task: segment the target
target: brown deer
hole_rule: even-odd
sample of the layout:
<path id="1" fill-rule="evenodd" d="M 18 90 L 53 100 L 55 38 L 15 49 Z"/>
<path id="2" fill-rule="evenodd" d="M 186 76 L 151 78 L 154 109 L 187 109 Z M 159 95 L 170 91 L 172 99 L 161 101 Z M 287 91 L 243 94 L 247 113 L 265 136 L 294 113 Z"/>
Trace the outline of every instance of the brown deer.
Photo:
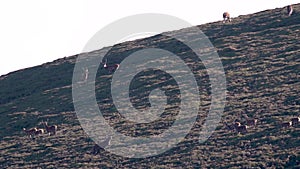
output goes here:
<path id="1" fill-rule="evenodd" d="M 37 128 L 33 128 L 26 130 L 28 129 L 23 128 L 23 131 L 30 137 L 28 138 L 33 138 L 33 137 L 35 134 L 37 130 Z"/>
<path id="2" fill-rule="evenodd" d="M 292 118 L 291 121 L 293 126 L 299 124 L 300 122 L 300 117 L 294 117 L 296 118 Z"/>
<path id="3" fill-rule="evenodd" d="M 291 16 L 293 12 L 293 6 L 292 5 L 288 5 L 287 8 L 287 12 L 288 16 Z"/>
<path id="4" fill-rule="evenodd" d="M 57 125 L 48 126 L 47 122 L 43 122 L 45 128 L 49 136 L 52 134 L 55 135 L 57 130 Z"/>
<path id="5" fill-rule="evenodd" d="M 44 134 L 45 130 L 43 129 L 38 129 L 35 131 L 35 135 L 38 135 L 36 136 L 43 134 Z"/>
<path id="6" fill-rule="evenodd" d="M 247 128 L 249 127 L 245 125 L 241 125 L 241 126 L 236 127 L 236 131 L 239 133 L 247 133 Z"/>
<path id="7" fill-rule="evenodd" d="M 280 125 L 284 128 L 287 128 L 292 126 L 292 121 L 288 121 L 290 122 L 285 122 Z"/>
<path id="8" fill-rule="evenodd" d="M 257 127 L 256 126 L 256 125 L 258 121 L 257 119 L 253 118 L 249 118 L 247 114 L 244 114 L 242 115 L 246 121 L 246 125 L 250 127 L 251 126 Z"/>
<path id="9" fill-rule="evenodd" d="M 247 126 L 254 126 L 255 127 L 257 123 L 258 120 L 256 119 L 246 119 L 246 122 Z"/>
<path id="10" fill-rule="evenodd" d="M 246 125 L 241 125 L 241 123 L 237 122 L 235 122 L 235 125 L 234 125 L 237 132 L 240 133 L 247 133 L 247 130 L 248 126 Z"/>
<path id="11" fill-rule="evenodd" d="M 103 68 L 104 68 L 110 72 L 108 73 L 111 73 L 119 68 L 120 65 L 119 64 L 107 65 L 107 58 L 106 60 L 103 64 Z"/>
<path id="12" fill-rule="evenodd" d="M 239 122 L 235 122 L 234 125 L 236 127 L 241 126 L 241 123 Z"/>
<path id="13" fill-rule="evenodd" d="M 231 18 L 229 13 L 228 12 L 224 12 L 223 15 L 223 23 L 225 23 L 227 21 L 231 22 Z"/>

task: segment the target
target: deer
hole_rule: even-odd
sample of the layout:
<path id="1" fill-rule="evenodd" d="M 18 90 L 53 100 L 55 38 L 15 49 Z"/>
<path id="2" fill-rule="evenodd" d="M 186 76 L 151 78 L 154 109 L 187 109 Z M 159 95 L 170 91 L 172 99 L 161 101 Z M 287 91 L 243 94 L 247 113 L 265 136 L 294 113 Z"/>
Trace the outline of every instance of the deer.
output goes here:
<path id="1" fill-rule="evenodd" d="M 257 119 L 251 118 L 248 117 L 247 114 L 243 114 L 243 116 L 246 120 L 247 127 L 248 126 L 254 126 L 255 127 L 257 123 Z"/>
<path id="2" fill-rule="evenodd" d="M 256 125 L 258 121 L 257 119 L 253 118 L 249 118 L 247 114 L 243 114 L 242 116 L 244 117 L 246 121 L 246 125 L 248 126 L 252 126 L 256 127 Z"/>
<path id="3" fill-rule="evenodd" d="M 293 12 L 293 6 L 292 5 L 288 5 L 287 8 L 287 12 L 288 16 L 291 16 Z"/>
<path id="4" fill-rule="evenodd" d="M 298 124 L 299 122 L 300 124 L 300 117 L 294 117 L 296 118 L 292 118 L 291 121 L 293 126 Z"/>
<path id="5" fill-rule="evenodd" d="M 35 131 L 35 135 L 39 135 L 44 134 L 45 130 L 43 129 L 38 129 Z"/>
<path id="6" fill-rule="evenodd" d="M 290 122 L 284 122 L 280 125 L 284 128 L 287 128 L 291 126 L 292 126 L 292 121 L 288 121 Z"/>
<path id="7" fill-rule="evenodd" d="M 246 125 L 241 125 L 241 123 L 239 122 L 235 122 L 235 125 L 234 125 L 237 132 L 240 133 L 247 133 L 247 130 L 248 126 Z"/>
<path id="8" fill-rule="evenodd" d="M 247 130 L 248 126 L 246 125 L 240 125 L 242 126 L 237 126 L 236 129 L 237 132 L 240 133 L 247 133 Z"/>
<path id="9" fill-rule="evenodd" d="M 119 68 L 120 65 L 119 64 L 107 65 L 107 58 L 104 63 L 101 64 L 103 64 L 103 68 L 109 71 L 109 73 L 111 73 Z"/>
<path id="10" fill-rule="evenodd" d="M 52 134 L 55 135 L 57 130 L 57 125 L 48 126 L 47 122 L 41 122 L 43 123 L 46 130 L 49 136 Z"/>
<path id="11" fill-rule="evenodd" d="M 108 136 L 104 141 L 98 144 L 95 144 L 92 150 L 92 154 L 96 155 L 97 154 L 99 153 L 101 149 L 103 149 L 111 144 L 110 143 L 110 142 L 112 138 L 112 136 Z"/>
<path id="12" fill-rule="evenodd" d="M 227 21 L 231 22 L 231 18 L 229 13 L 228 12 L 224 12 L 223 15 L 223 23 L 227 23 L 225 22 Z"/>
<path id="13" fill-rule="evenodd" d="M 234 124 L 234 126 L 235 128 L 242 125 L 241 124 L 241 123 L 236 121 Z"/>
<path id="14" fill-rule="evenodd" d="M 254 126 L 255 127 L 257 123 L 258 120 L 256 119 L 246 119 L 246 122 L 247 126 Z"/>
<path id="15" fill-rule="evenodd" d="M 30 138 L 34 138 L 32 137 L 36 134 L 37 128 L 33 128 L 26 130 L 28 129 L 23 128 L 23 130 L 29 137 Z"/>

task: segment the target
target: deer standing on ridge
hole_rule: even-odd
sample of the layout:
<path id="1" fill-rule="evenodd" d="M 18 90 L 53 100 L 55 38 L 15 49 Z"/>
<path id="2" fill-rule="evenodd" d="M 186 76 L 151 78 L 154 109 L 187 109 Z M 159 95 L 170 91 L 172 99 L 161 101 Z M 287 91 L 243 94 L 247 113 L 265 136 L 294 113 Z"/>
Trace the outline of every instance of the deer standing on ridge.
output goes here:
<path id="1" fill-rule="evenodd" d="M 223 23 L 225 23 L 227 21 L 231 22 L 231 18 L 229 13 L 228 12 L 224 12 L 223 15 Z"/>
<path id="2" fill-rule="evenodd" d="M 119 64 L 107 65 L 107 58 L 106 60 L 103 64 L 103 68 L 104 68 L 110 72 L 108 73 L 111 73 L 119 68 L 120 65 Z"/>

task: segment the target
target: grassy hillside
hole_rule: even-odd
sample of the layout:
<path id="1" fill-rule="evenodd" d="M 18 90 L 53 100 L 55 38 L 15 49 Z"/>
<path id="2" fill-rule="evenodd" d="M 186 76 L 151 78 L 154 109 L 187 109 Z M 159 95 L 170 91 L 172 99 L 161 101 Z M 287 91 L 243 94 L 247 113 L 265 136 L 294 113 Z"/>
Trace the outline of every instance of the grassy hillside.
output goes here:
<path id="1" fill-rule="evenodd" d="M 64 58 L 38 66 L 10 73 L 0 77 L 0 168 L 73 168 L 77 167 L 137 168 L 146 167 L 171 168 L 215 167 L 222 168 L 232 167 L 277 168 L 300 167 L 300 124 L 287 128 L 282 128 L 280 124 L 300 115 L 300 74 L 300 3 L 294 7 L 295 13 L 290 17 L 286 16 L 286 10 L 281 8 L 233 18 L 231 23 L 216 22 L 198 26 L 209 38 L 218 51 L 220 57 L 224 67 L 227 83 L 227 93 L 226 104 L 223 118 L 213 135 L 203 144 L 198 143 L 199 132 L 201 128 L 202 121 L 209 109 L 210 101 L 210 90 L 207 74 L 203 65 L 199 62 L 194 63 L 193 53 L 172 39 L 161 35 L 116 45 L 108 55 L 110 63 L 120 63 L 126 56 L 146 46 L 167 49 L 182 57 L 191 68 L 193 72 L 199 76 L 201 104 L 197 121 L 185 140 L 174 148 L 158 156 L 141 159 L 131 159 L 118 156 L 102 150 L 99 156 L 90 153 L 94 144 L 83 131 L 76 116 L 72 100 L 72 79 L 74 66 L 77 55 Z M 124 118 L 120 117 L 113 105 L 109 93 L 110 89 L 109 82 L 113 76 L 105 70 L 100 68 L 97 73 L 96 88 L 96 95 L 99 106 L 105 111 L 105 118 L 115 129 L 125 134 L 135 136 L 146 134 L 156 134 L 162 132 L 171 125 L 178 110 L 177 104 L 178 88 L 171 77 L 159 71 L 153 78 L 151 71 L 137 77 L 135 85 L 131 86 L 133 98 L 141 98 L 133 100 L 136 106 L 147 107 L 147 101 L 146 97 L 152 89 L 159 87 L 164 88 L 166 78 L 169 86 L 170 108 L 156 124 L 157 128 L 145 125 L 137 125 L 126 122 Z M 27 138 L 22 128 L 43 127 L 39 122 L 47 120 L 52 124 L 58 124 L 58 133 L 54 136 L 43 135 L 33 140 Z M 247 134 L 238 134 L 227 129 L 224 123 L 230 124 L 237 120 L 244 122 L 246 116 L 259 119 L 257 127 L 250 128 Z M 144 87 L 150 83 L 142 79 L 149 79 L 154 85 L 149 88 Z M 90 52 L 91 55 L 101 51 Z M 180 31 L 188 32 L 188 28 Z"/>

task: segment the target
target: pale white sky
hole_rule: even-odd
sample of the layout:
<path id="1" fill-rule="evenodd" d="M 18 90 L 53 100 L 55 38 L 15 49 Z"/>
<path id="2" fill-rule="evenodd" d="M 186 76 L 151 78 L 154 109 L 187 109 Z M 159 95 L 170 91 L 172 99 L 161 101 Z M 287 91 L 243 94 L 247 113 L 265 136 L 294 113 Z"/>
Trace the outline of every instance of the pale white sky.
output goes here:
<path id="1" fill-rule="evenodd" d="M 34 66 L 60 58 L 80 53 L 90 38 L 98 31 L 105 26 L 117 20 L 127 16 L 146 13 L 158 13 L 171 15 L 182 19 L 194 25 L 217 21 L 222 19 L 222 13 L 226 11 L 230 12 L 233 17 L 279 7 L 283 7 L 289 4 L 299 3 L 299 0 L 274 0 L 270 1 L 266 0 L 251 0 L 246 1 L 238 0 L 211 0 L 207 1 L 193 0 L 178 1 L 170 0 L 153 0 L 149 1 L 135 0 L 109 0 L 105 1 L 95 0 L 17 0 L 2 0 L 0 3 L 0 60 L 0 75 L 24 68 Z"/>

